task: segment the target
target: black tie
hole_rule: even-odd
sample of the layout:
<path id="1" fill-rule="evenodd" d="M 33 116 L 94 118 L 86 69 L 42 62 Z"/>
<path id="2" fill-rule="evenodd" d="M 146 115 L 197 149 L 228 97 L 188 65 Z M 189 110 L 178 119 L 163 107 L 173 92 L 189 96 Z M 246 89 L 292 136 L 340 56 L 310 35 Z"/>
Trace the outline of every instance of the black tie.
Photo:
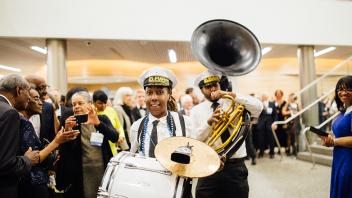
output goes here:
<path id="1" fill-rule="evenodd" d="M 228 129 L 226 129 L 221 135 L 221 139 L 223 143 L 230 137 L 230 133 Z M 214 102 L 213 102 L 211 106 L 213 109 L 214 112 L 215 110 L 220 104 L 216 101 Z"/>
<path id="2" fill-rule="evenodd" d="M 213 110 L 213 112 L 214 112 L 216 108 L 220 105 L 216 100 L 215 102 L 213 102 L 211 106 Z"/>
<path id="3" fill-rule="evenodd" d="M 155 158 L 154 152 L 155 148 L 155 144 L 156 145 L 158 141 L 157 132 L 157 125 L 159 121 L 160 120 L 156 120 L 152 122 L 153 126 L 150 138 L 149 147 L 149 157 L 154 158 Z"/>

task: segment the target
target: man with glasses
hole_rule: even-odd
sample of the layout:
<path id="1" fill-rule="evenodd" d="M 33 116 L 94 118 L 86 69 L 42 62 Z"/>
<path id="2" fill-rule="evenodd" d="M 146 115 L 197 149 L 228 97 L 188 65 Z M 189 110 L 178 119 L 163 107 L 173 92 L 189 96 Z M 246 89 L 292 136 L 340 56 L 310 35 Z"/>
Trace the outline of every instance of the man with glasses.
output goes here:
<path id="1" fill-rule="evenodd" d="M 16 109 L 20 110 L 24 110 L 28 104 L 29 96 L 29 85 L 20 75 L 9 75 L 0 79 L 0 193 L 1 197 L 18 197 L 18 183 L 23 176 L 30 171 L 32 165 L 39 162 L 39 151 L 33 151 L 31 147 L 25 152 L 24 156 L 16 156 L 20 148 L 20 118 Z"/>
<path id="2" fill-rule="evenodd" d="M 26 80 L 30 83 L 34 85 L 40 96 L 40 98 L 43 102 L 43 110 L 41 115 L 38 114 L 37 116 L 30 119 L 33 125 L 38 136 L 41 140 L 44 138 L 50 141 L 52 141 L 54 138 L 58 130 L 59 126 L 59 122 L 56 115 L 54 108 L 52 104 L 45 101 L 45 100 L 47 96 L 47 90 L 48 86 L 43 78 L 39 76 L 35 75 L 28 75 L 27 77 L 26 75 Z"/>

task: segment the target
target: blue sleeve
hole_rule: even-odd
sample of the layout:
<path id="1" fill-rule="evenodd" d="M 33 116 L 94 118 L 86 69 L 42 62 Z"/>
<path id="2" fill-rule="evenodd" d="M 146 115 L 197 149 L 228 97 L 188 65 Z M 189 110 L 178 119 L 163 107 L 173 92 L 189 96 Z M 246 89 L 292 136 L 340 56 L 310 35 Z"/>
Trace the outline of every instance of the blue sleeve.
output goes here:
<path id="1" fill-rule="evenodd" d="M 23 154 L 27 151 L 29 147 L 32 147 L 32 150 L 40 150 L 42 149 L 41 146 L 36 137 L 35 131 L 33 126 L 31 122 L 27 120 L 21 119 L 20 127 L 21 141 L 20 145 L 21 151 L 20 153 Z"/>

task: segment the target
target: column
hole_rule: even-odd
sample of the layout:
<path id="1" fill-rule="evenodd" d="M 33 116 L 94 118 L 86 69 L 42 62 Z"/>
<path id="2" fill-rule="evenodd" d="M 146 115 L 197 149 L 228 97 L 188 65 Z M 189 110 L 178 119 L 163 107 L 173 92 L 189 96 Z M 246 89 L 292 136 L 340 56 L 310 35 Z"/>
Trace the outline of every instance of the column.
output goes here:
<path id="1" fill-rule="evenodd" d="M 56 88 L 63 94 L 66 94 L 67 90 L 67 81 L 66 60 L 66 40 L 56 39 L 48 39 L 46 40 L 47 52 L 47 82 L 51 87 Z"/>
<path id="2" fill-rule="evenodd" d="M 314 54 L 314 46 L 298 46 L 297 57 L 298 55 L 299 69 L 300 87 L 301 89 L 316 79 L 315 61 Z M 319 124 L 319 118 L 318 105 L 315 105 L 303 114 L 303 122 L 305 126 L 313 126 Z M 303 108 L 315 101 L 317 98 L 317 85 L 311 87 L 305 91 L 301 95 L 301 103 Z M 317 137 L 309 133 L 308 136 L 311 142 L 317 141 Z M 301 144 L 305 141 L 300 141 Z M 303 138 L 301 136 L 300 140 Z M 300 145 L 303 146 L 305 145 Z"/>

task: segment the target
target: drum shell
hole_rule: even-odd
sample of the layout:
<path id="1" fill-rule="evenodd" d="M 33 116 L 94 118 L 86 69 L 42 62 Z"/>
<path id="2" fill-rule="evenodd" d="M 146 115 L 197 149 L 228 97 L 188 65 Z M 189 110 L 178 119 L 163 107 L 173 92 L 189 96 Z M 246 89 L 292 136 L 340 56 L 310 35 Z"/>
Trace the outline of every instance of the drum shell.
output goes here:
<path id="1" fill-rule="evenodd" d="M 99 188 L 98 197 L 126 197 L 130 198 L 151 197 L 156 198 L 181 197 L 183 183 L 183 179 L 178 177 L 165 169 L 160 164 L 155 158 L 150 158 L 126 152 L 121 152 L 110 160 L 103 177 L 101 185 Z"/>

